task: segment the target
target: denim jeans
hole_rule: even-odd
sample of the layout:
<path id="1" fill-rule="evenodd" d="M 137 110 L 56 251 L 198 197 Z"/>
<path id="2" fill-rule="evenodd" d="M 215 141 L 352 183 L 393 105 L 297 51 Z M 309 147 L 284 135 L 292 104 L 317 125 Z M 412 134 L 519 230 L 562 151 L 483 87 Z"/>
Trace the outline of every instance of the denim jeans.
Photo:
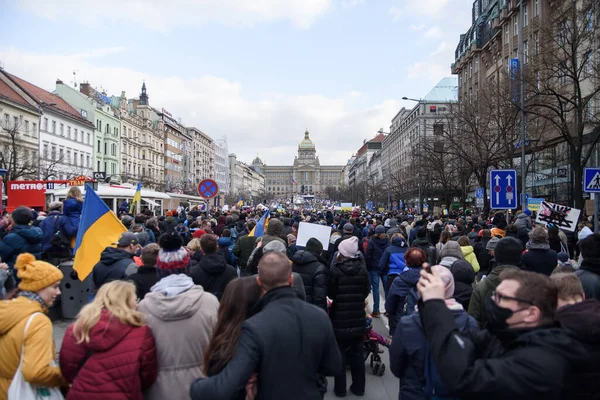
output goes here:
<path id="1" fill-rule="evenodd" d="M 381 272 L 376 270 L 369 271 L 371 283 L 373 298 L 373 312 L 379 312 L 380 310 L 379 305 L 380 307 L 379 286 L 380 286 L 379 282 L 380 278 L 383 284 L 384 288 L 384 292 L 387 297 L 387 292 L 385 291 L 386 285 L 387 275 Z"/>
<path id="2" fill-rule="evenodd" d="M 347 392 L 346 371 L 346 366 L 349 362 L 351 372 L 352 382 L 351 388 L 354 393 L 364 393 L 365 389 L 366 374 L 365 361 L 363 351 L 363 339 L 358 339 L 360 340 L 351 343 L 345 342 L 338 342 L 338 345 L 342 359 L 343 373 L 334 377 L 334 393 L 339 394 L 344 394 Z"/>

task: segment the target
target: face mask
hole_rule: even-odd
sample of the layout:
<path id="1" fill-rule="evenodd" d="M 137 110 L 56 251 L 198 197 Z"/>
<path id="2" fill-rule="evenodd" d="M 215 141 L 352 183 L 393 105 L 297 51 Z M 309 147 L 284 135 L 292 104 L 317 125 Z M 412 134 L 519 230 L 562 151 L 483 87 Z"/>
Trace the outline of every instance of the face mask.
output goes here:
<path id="1" fill-rule="evenodd" d="M 486 327 L 492 333 L 510 328 L 506 321 L 513 316 L 514 313 L 522 311 L 528 308 L 527 307 L 515 311 L 505 308 L 501 307 L 493 300 L 491 296 L 487 296 L 484 302 L 484 309 L 486 317 L 487 322 Z"/>

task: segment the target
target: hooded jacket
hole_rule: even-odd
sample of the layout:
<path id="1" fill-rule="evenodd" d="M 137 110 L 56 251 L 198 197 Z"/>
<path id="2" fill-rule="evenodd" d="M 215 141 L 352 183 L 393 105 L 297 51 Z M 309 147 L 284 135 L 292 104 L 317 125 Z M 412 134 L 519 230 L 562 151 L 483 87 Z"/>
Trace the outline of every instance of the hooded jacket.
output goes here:
<path id="1" fill-rule="evenodd" d="M 471 296 L 473 292 L 473 283 L 475 280 L 475 272 L 470 264 L 464 260 L 457 260 L 451 264 L 449 268 L 454 278 L 455 286 L 453 297 L 466 311 L 468 309 Z"/>
<path id="2" fill-rule="evenodd" d="M 220 300 L 227 285 L 231 280 L 237 277 L 237 272 L 235 268 L 227 264 L 221 252 L 217 252 L 209 254 L 205 254 L 200 261 L 191 267 L 190 275 L 196 285 L 201 285 L 205 291 L 213 294 Z"/>
<path id="3" fill-rule="evenodd" d="M 575 273 L 579 278 L 582 284 L 586 298 L 587 299 L 595 299 L 600 300 L 600 260 L 588 257 L 582 261 L 579 268 Z"/>
<path id="4" fill-rule="evenodd" d="M 517 219 L 514 223 L 515 227 L 519 229 L 524 228 L 528 231 L 532 229 L 532 222 L 531 218 L 524 213 L 520 213 L 517 215 Z"/>
<path id="5" fill-rule="evenodd" d="M 57 366 L 51 366 L 51 362 L 55 359 L 55 351 L 52 333 L 52 322 L 43 312 L 41 303 L 20 296 L 10 301 L 0 301 L 0 352 L 1 356 L 0 369 L 0 400 L 6 400 L 8 389 L 17 370 L 20 361 L 22 344 L 25 339 L 22 372 L 25 380 L 32 384 L 49 387 L 68 386 Z M 25 326 L 29 317 L 35 312 L 40 313 L 33 318 L 24 337 L 23 335 Z"/>
<path id="6" fill-rule="evenodd" d="M 383 270 L 380 270 L 380 262 L 381 258 L 385 251 L 390 245 L 387 234 L 385 238 L 381 238 L 377 236 L 371 237 L 368 243 L 365 254 L 366 265 L 368 271 L 374 271 L 383 272 Z"/>
<path id="7" fill-rule="evenodd" d="M 416 300 L 411 298 L 409 302 L 407 299 L 411 293 L 411 289 L 414 290 L 413 294 L 417 295 L 416 290 L 416 285 L 420 277 L 420 268 L 415 268 L 407 266 L 394 280 L 390 287 L 386 300 L 385 308 L 388 313 L 389 321 L 390 334 L 393 335 L 397 325 L 404 314 L 405 302 L 408 309 L 409 306 L 408 314 L 412 313 Z"/>
<path id="8" fill-rule="evenodd" d="M 163 221 L 159 223 L 159 227 L 161 231 L 162 234 L 168 234 L 174 232 L 178 222 L 173 216 L 167 216 Z"/>
<path id="9" fill-rule="evenodd" d="M 100 260 L 94 267 L 92 271 L 92 278 L 95 289 L 99 289 L 104 284 L 116 280 L 124 279 L 127 275 L 126 270 L 131 266 L 133 267 L 129 270 L 137 271 L 137 266 L 133 260 L 134 254 L 128 252 L 122 249 L 114 247 L 107 247 L 101 254 Z"/>
<path id="10" fill-rule="evenodd" d="M 223 255 L 225 259 L 226 263 L 231 265 L 231 261 L 230 246 L 232 251 L 234 244 L 231 238 L 229 237 L 220 237 L 217 242 L 218 246 L 218 251 L 220 251 Z"/>
<path id="11" fill-rule="evenodd" d="M 58 211 L 53 211 L 40 223 L 39 228 L 43 231 L 42 247 L 42 251 L 47 251 L 52 248 L 51 241 L 53 237 L 60 228 L 62 223 L 62 220 L 66 218 Z"/>
<path id="12" fill-rule="evenodd" d="M 424 251 L 427 256 L 427 262 L 431 265 L 435 265 L 437 260 L 437 251 L 435 247 L 431 244 L 427 238 L 415 238 L 411 243 L 411 247 L 415 247 L 420 248 Z"/>
<path id="13" fill-rule="evenodd" d="M 146 322 L 154 337 L 156 345 L 158 376 L 151 388 L 144 393 L 144 400 L 180 399 L 188 398 L 189 387 L 196 378 L 203 376 L 203 353 L 210 341 L 217 318 L 219 303 L 215 296 L 207 292 L 200 286 L 195 286 L 186 291 L 173 297 L 168 297 L 158 292 L 150 292 L 139 304 L 138 310 L 146 314 Z"/>
<path id="14" fill-rule="evenodd" d="M 527 245 L 527 249 L 522 256 L 522 268 L 528 271 L 545 274 L 545 275 L 550 276 L 552 272 L 557 265 L 558 260 L 556 251 L 550 249 L 548 243 L 540 244 L 529 242 Z"/>
<path id="15" fill-rule="evenodd" d="M 406 263 L 404 257 L 404 255 L 408 248 L 404 238 L 397 237 L 392 240 L 391 245 L 385 249 L 385 251 L 380 259 L 379 270 L 390 275 L 399 275 L 406 267 Z"/>
<path id="16" fill-rule="evenodd" d="M 215 233 L 217 236 L 221 236 L 222 232 L 226 227 L 226 216 L 222 216 L 219 216 L 217 225 L 216 225 L 215 229 Z"/>
<path id="17" fill-rule="evenodd" d="M 365 266 L 364 260 L 360 254 L 355 258 L 345 258 L 341 261 L 335 260 L 332 264 L 330 270 L 330 278 L 328 292 L 328 297 L 333 300 L 330 310 L 330 318 L 332 322 L 335 335 L 338 342 L 353 342 L 361 340 L 364 336 L 366 331 L 366 321 L 365 306 L 364 302 L 370 291 L 371 286 L 368 272 Z"/>
<path id="18" fill-rule="evenodd" d="M 233 249 L 233 253 L 237 258 L 237 262 L 240 269 L 245 270 L 247 266 L 249 258 L 254 248 L 257 238 L 253 236 L 244 235 L 244 236 L 239 237 L 235 244 Z"/>
<path id="19" fill-rule="evenodd" d="M 76 237 L 78 229 L 82 211 L 83 203 L 73 198 L 69 198 L 63 202 L 63 215 L 66 217 L 61 221 L 62 223 L 60 229 L 67 237 L 72 238 Z"/>
<path id="20" fill-rule="evenodd" d="M 38 259 L 40 259 L 42 248 L 43 232 L 39 227 L 35 227 L 28 225 L 14 225 L 11 230 L 0 242 L 0 257 L 2 261 L 8 264 L 9 268 L 13 269 L 17 256 L 26 252 L 33 254 Z"/>
<path id="21" fill-rule="evenodd" d="M 102 310 L 99 321 L 89 331 L 90 341 L 78 344 L 73 332 L 74 324 L 70 325 L 65 333 L 60 353 L 60 368 L 66 380 L 72 384 L 66 400 L 74 399 L 106 400 L 109 393 L 112 398 L 119 398 L 137 400 L 142 400 L 142 392 L 150 387 L 156 379 L 157 373 L 157 364 L 155 344 L 151 329 L 147 326 L 133 326 L 124 324 L 106 310 Z M 87 360 L 83 361 L 87 355 Z"/>
<path id="22" fill-rule="evenodd" d="M 461 250 L 465 259 L 472 267 L 475 273 L 479 272 L 480 268 L 477 258 L 474 252 L 474 250 L 472 246 L 461 246 Z"/>
<path id="23" fill-rule="evenodd" d="M 442 300 L 431 300 L 419 303 L 419 311 L 432 356 L 436 363 L 438 372 L 446 387 L 454 396 L 462 398 L 507 399 L 519 400 L 568 398 L 567 394 L 572 383 L 572 370 L 578 365 L 585 362 L 588 356 L 584 347 L 564 331 L 554 325 L 540 326 L 534 328 L 506 329 L 493 335 L 487 330 L 465 333 L 458 333 L 453 315 Z"/>
<path id="24" fill-rule="evenodd" d="M 399 398 L 403 400 L 425 400 L 424 385 L 425 369 L 426 365 L 427 343 L 419 313 L 413 313 L 412 315 L 402 317 L 394 334 L 390 351 L 390 367 L 394 375 L 400 379 L 400 394 Z M 453 307 L 451 311 L 454 318 L 456 328 L 461 332 L 476 331 L 479 329 L 475 320 L 470 316 L 460 307 Z"/>
<path id="25" fill-rule="evenodd" d="M 595 299 L 591 299 L 571 305 L 564 306 L 558 309 L 556 319 L 567 332 L 578 340 L 586 349 L 589 356 L 586 364 L 575 366 L 575 382 L 569 395 L 571 399 L 596 399 L 600 398 L 600 302 Z"/>
<path id="26" fill-rule="evenodd" d="M 292 271 L 299 274 L 302 278 L 306 295 L 306 301 L 319 307 L 327 312 L 327 288 L 328 282 L 325 262 L 322 258 L 317 256 L 306 250 L 299 250 L 294 255 L 292 259 Z"/>

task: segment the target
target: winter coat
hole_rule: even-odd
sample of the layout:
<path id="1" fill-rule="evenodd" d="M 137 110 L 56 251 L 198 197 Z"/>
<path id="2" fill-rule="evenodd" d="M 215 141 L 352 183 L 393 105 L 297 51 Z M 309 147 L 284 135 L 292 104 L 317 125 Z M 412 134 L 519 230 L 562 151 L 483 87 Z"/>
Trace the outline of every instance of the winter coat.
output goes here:
<path id="1" fill-rule="evenodd" d="M 203 354 L 210 341 L 217 318 L 219 303 L 215 296 L 207 292 L 200 286 L 195 286 L 174 297 L 166 297 L 163 293 L 151 292 L 139 303 L 138 310 L 146 315 L 146 322 L 155 338 L 158 370 L 158 376 L 154 385 L 144 393 L 144 400 L 181 399 L 187 398 L 191 384 L 197 378 L 203 376 Z"/>
<path id="2" fill-rule="evenodd" d="M 411 314 L 416 303 L 416 299 L 409 296 L 419 296 L 415 286 L 420 278 L 420 268 L 413 268 L 407 266 L 403 272 L 395 278 L 391 285 L 386 299 L 385 308 L 388 313 L 390 334 L 393 335 L 397 325 L 404 314 L 405 305 L 411 309 L 406 311 Z M 411 289 L 414 290 L 411 295 Z"/>
<path id="3" fill-rule="evenodd" d="M 73 198 L 69 198 L 63 202 L 63 214 L 65 217 L 62 221 L 60 229 L 67 237 L 71 239 L 76 237 L 80 222 L 83 203 Z"/>
<path id="4" fill-rule="evenodd" d="M 475 318 L 481 328 L 485 328 L 487 320 L 484 309 L 483 302 L 487 297 L 491 296 L 491 292 L 501 283 L 500 276 L 501 272 L 511 268 L 518 269 L 518 267 L 509 265 L 499 265 L 494 267 L 488 276 L 478 283 L 475 287 L 471 296 L 468 309 L 468 313 Z"/>
<path id="5" fill-rule="evenodd" d="M 475 273 L 479 272 L 480 268 L 477 258 L 474 252 L 474 250 L 472 246 L 461 246 L 461 250 L 465 259 L 472 267 Z"/>
<path id="6" fill-rule="evenodd" d="M 530 328 L 516 328 L 504 330 L 493 336 L 487 329 L 477 332 L 457 333 L 454 317 L 443 300 L 430 300 L 419 304 L 419 311 L 430 349 L 440 377 L 449 391 L 459 397 L 471 398 L 528 400 L 533 399 L 555 399 L 568 398 L 566 394 L 572 382 L 571 373 L 574 367 L 585 362 L 588 356 L 584 347 L 561 329 L 553 325 Z"/>
<path id="7" fill-rule="evenodd" d="M 167 216 L 160 224 L 159 222 L 159 227 L 161 231 L 162 234 L 167 234 L 171 233 L 175 231 L 175 228 L 179 222 L 173 217 L 171 216 Z"/>
<path id="8" fill-rule="evenodd" d="M 215 229 L 215 233 L 217 236 L 221 236 L 222 232 L 226 227 L 226 216 L 219 216 L 217 225 L 216 225 Z"/>
<path id="9" fill-rule="evenodd" d="M 42 247 L 42 251 L 46 252 L 52 248 L 51 243 L 52 239 L 63 223 L 64 216 L 58 211 L 52 211 L 40 224 L 39 228 L 43 231 Z"/>
<path id="10" fill-rule="evenodd" d="M 254 249 L 257 237 L 245 235 L 240 237 L 239 237 L 233 249 L 233 253 L 238 259 L 237 263 L 239 267 L 243 270 L 247 267 L 249 257 Z"/>
<path id="11" fill-rule="evenodd" d="M 437 252 L 435 247 L 425 238 L 417 238 L 411 242 L 411 247 L 415 247 L 420 248 L 424 251 L 427 256 L 427 262 L 431 265 L 435 265 L 437 260 Z"/>
<path id="12" fill-rule="evenodd" d="M 258 391 L 256 399 L 322 400 L 317 384 L 317 373 L 328 376 L 336 375 L 343 372 L 341 359 L 330 322 L 326 313 L 299 299 L 290 287 L 281 287 L 270 290 L 262 297 L 256 309 L 261 310 L 245 321 L 242 327 L 236 351 L 232 359 L 220 373 L 209 378 L 195 380 L 190 389 L 191 400 L 216 399 L 230 399 L 243 391 L 252 373 L 256 371 Z"/>
<path id="13" fill-rule="evenodd" d="M 60 368 L 66 380 L 72 384 L 66 400 L 75 399 L 105 400 L 109 398 L 120 399 L 142 399 L 142 391 L 146 390 L 155 382 L 157 375 L 157 364 L 155 342 L 149 326 L 133 326 L 124 324 L 106 310 L 102 310 L 99 321 L 93 326 L 89 333 L 90 341 L 78 344 L 73 332 L 74 323 L 70 325 L 65 333 L 60 353 Z"/>
<path id="14" fill-rule="evenodd" d="M 528 244 L 527 249 L 522 256 L 522 268 L 527 271 L 535 272 L 550 276 L 552 272 L 557 265 L 558 260 L 556 251 L 549 249 L 546 244 L 544 248 L 537 248 L 536 245 Z"/>
<path id="15" fill-rule="evenodd" d="M 298 250 L 292 258 L 292 271 L 299 274 L 302 278 L 306 295 L 306 301 L 319 307 L 327 312 L 327 294 L 328 284 L 327 273 L 324 260 L 319 255 L 319 257 L 305 250 Z"/>
<path id="16" fill-rule="evenodd" d="M 387 271 L 387 275 L 399 275 L 406 267 L 406 263 L 404 257 L 407 247 L 406 241 L 403 238 L 395 237 L 390 246 L 386 248 L 380 260 L 379 271 L 386 273 Z"/>
<path id="17" fill-rule="evenodd" d="M 600 399 L 600 303 L 597 299 L 590 299 L 582 302 L 561 307 L 557 311 L 556 319 L 565 330 L 579 341 L 586 349 L 589 356 L 587 362 L 583 365 L 577 365 L 574 370 L 575 378 L 575 382 L 569 394 L 571 399 Z"/>
<path id="18" fill-rule="evenodd" d="M 218 240 L 218 249 L 223 255 L 225 259 L 226 263 L 231 265 L 231 262 L 230 247 L 233 248 L 234 244 L 230 237 L 220 237 Z"/>
<path id="19" fill-rule="evenodd" d="M 453 297 L 466 311 L 468 309 L 473 290 L 473 283 L 475 280 L 475 272 L 470 264 L 464 260 L 458 260 L 453 262 L 449 268 L 454 278 L 455 286 Z"/>
<path id="20" fill-rule="evenodd" d="M 386 249 L 390 246 L 390 241 L 386 238 L 382 238 L 375 236 L 370 238 L 367 247 L 365 254 L 366 265 L 368 271 L 377 271 L 381 272 L 379 269 L 380 260 L 382 256 Z"/>
<path id="21" fill-rule="evenodd" d="M 493 258 L 489 252 L 486 247 L 488 243 L 491 239 L 491 237 L 483 237 L 478 241 L 477 241 L 473 247 L 474 248 L 474 252 L 477 258 L 478 264 L 480 265 L 480 269 L 479 274 L 487 273 L 491 259 Z"/>
<path id="22" fill-rule="evenodd" d="M 134 255 L 122 249 L 113 247 L 107 247 L 101 254 L 100 260 L 94 267 L 92 271 L 92 280 L 96 290 L 100 288 L 103 284 L 116 280 L 124 279 L 127 275 L 126 271 L 130 268 L 134 273 L 138 270 L 137 266 L 133 260 Z"/>
<path id="23" fill-rule="evenodd" d="M 53 328 L 50 319 L 44 314 L 40 303 L 21 296 L 12 300 L 0 302 L 0 400 L 6 400 L 8 389 L 17 370 L 20 360 L 24 329 L 28 319 L 34 313 L 39 313 L 32 320 L 25 334 L 25 342 L 22 371 L 25 380 L 30 383 L 48 387 L 68 386 L 57 366 L 50 365 L 55 358 L 55 351 L 52 333 Z"/>
<path id="24" fill-rule="evenodd" d="M 390 351 L 390 367 L 394 375 L 400 379 L 400 393 L 399 397 L 403 400 L 425 400 L 426 398 L 424 391 L 427 347 L 427 341 L 423 329 L 419 312 L 406 316 L 402 317 L 394 334 Z M 454 307 L 450 310 L 454 318 L 455 326 L 458 330 L 462 332 L 479 330 L 476 321 L 470 316 L 461 307 Z"/>
<path id="25" fill-rule="evenodd" d="M 199 263 L 192 266 L 190 273 L 190 275 L 196 285 L 201 285 L 206 291 L 215 295 L 220 300 L 227 285 L 231 280 L 237 277 L 237 272 L 235 268 L 227 264 L 223 256 L 219 251 L 215 253 L 207 254 L 204 255 Z"/>
<path id="26" fill-rule="evenodd" d="M 524 213 L 520 213 L 517 215 L 517 219 L 514 223 L 515 227 L 519 228 L 517 229 L 523 228 L 527 229 L 529 232 L 532 228 L 532 222 L 531 218 Z"/>
<path id="27" fill-rule="evenodd" d="M 36 259 L 40 259 L 42 248 L 43 232 L 39 227 L 35 227 L 28 225 L 14 225 L 11 230 L 0 242 L 0 259 L 9 266 L 10 270 L 14 268 L 14 264 L 18 255 L 26 252 L 34 255 Z"/>
<path id="28" fill-rule="evenodd" d="M 137 272 L 127 277 L 127 280 L 131 281 L 135 284 L 136 288 L 136 293 L 139 300 L 144 299 L 145 295 L 149 292 L 151 287 L 159 281 L 159 278 L 157 274 L 157 268 L 154 266 L 141 266 L 137 271 Z"/>
<path id="29" fill-rule="evenodd" d="M 579 278 L 583 287 L 586 299 L 595 299 L 600 300 L 600 260 L 589 258 L 582 260 L 579 269 L 575 273 Z"/>
<path id="30" fill-rule="evenodd" d="M 363 338 L 366 331 L 366 321 L 365 306 L 364 302 L 370 291 L 371 286 L 368 272 L 365 266 L 364 258 L 357 253 L 357 258 L 344 258 L 342 261 L 335 259 L 330 268 L 330 276 L 328 292 L 328 297 L 333 301 L 330 310 L 330 318 L 332 322 L 336 338 L 338 342 L 354 342 Z"/>

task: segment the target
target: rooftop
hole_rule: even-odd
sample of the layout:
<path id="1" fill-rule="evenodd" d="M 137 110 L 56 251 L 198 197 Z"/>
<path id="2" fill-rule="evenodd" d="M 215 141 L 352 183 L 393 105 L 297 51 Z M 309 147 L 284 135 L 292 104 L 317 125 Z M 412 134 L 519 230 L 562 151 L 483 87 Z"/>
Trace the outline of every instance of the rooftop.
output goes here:
<path id="1" fill-rule="evenodd" d="M 425 96 L 421 100 L 426 103 L 441 103 L 454 102 L 458 101 L 458 81 L 457 77 L 445 77 Z"/>
<path id="2" fill-rule="evenodd" d="M 31 104 L 16 91 L 9 86 L 6 82 L 0 80 L 0 99 L 6 99 L 14 103 L 30 108 L 35 109 Z"/>

